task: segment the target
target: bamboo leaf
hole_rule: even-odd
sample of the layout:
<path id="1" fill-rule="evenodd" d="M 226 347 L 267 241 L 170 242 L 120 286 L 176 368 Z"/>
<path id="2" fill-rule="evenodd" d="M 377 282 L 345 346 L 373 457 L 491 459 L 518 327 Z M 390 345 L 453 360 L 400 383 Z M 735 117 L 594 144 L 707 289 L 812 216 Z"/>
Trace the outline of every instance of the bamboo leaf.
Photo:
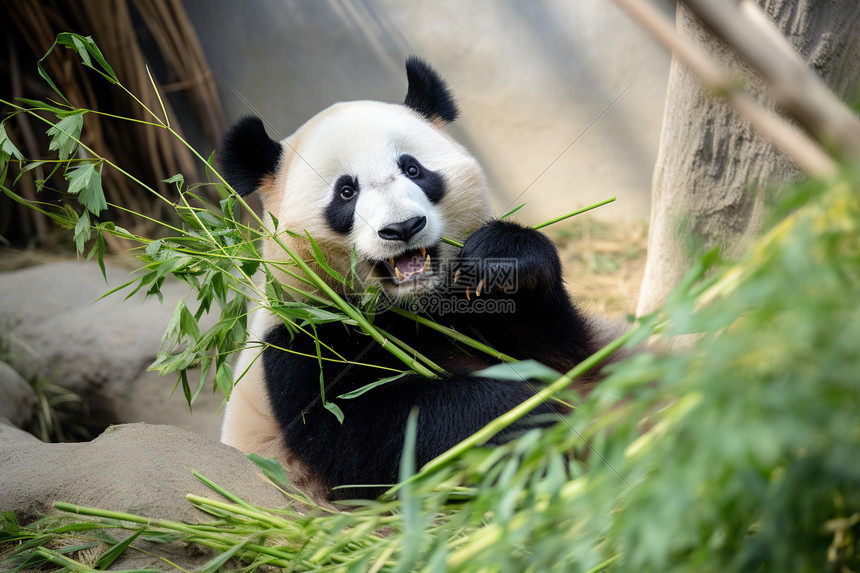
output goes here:
<path id="1" fill-rule="evenodd" d="M 246 456 L 259 468 L 267 478 L 280 487 L 285 489 L 293 487 L 285 471 L 278 460 L 274 458 L 265 458 L 255 453 L 251 453 Z"/>
<path id="2" fill-rule="evenodd" d="M 329 275 L 342 284 L 346 284 L 345 278 L 338 272 L 331 267 L 327 262 L 321 248 L 309 233 L 305 231 L 306 235 L 310 242 L 315 259 L 318 265 Z"/>
<path id="3" fill-rule="evenodd" d="M 500 219 L 504 219 L 509 217 L 517 212 L 527 204 L 528 203 L 524 203 L 507 212 L 499 217 Z"/>
<path id="4" fill-rule="evenodd" d="M 176 183 L 177 190 L 181 192 L 184 184 L 185 180 L 184 176 L 180 173 L 172 176 L 161 181 L 168 184 L 172 183 Z"/>
<path id="5" fill-rule="evenodd" d="M 223 394 L 225 398 L 229 399 L 233 388 L 234 382 L 232 371 L 228 363 L 224 361 L 218 368 L 216 372 L 215 381 L 217 386 Z"/>
<path id="6" fill-rule="evenodd" d="M 114 84 L 118 84 L 119 80 L 111 66 L 107 62 L 94 41 L 91 36 L 82 36 L 78 34 L 64 32 L 59 34 L 55 40 L 55 44 L 62 45 L 76 52 L 81 59 L 83 64 L 99 73 Z M 93 59 L 99 64 L 101 70 L 93 64 Z"/>
<path id="7" fill-rule="evenodd" d="M 202 568 L 198 570 L 201 573 L 216 573 L 238 552 L 245 548 L 249 541 L 245 540 L 235 545 L 204 564 Z"/>
<path id="8" fill-rule="evenodd" d="M 101 183 L 101 175 L 95 163 L 87 163 L 71 169 L 66 172 L 65 177 L 69 182 L 69 186 L 67 190 L 69 194 L 77 195 L 78 202 L 94 215 L 98 215 L 103 211 L 107 209 L 107 205 Z"/>
<path id="9" fill-rule="evenodd" d="M 78 254 L 83 252 L 85 244 L 91 237 L 91 229 L 89 215 L 87 211 L 83 211 L 77 221 L 74 228 L 74 240 Z"/>
<path id="10" fill-rule="evenodd" d="M 121 556 L 128 546 L 138 538 L 147 528 L 141 528 L 124 540 L 114 545 L 104 552 L 97 560 L 94 565 L 95 568 L 101 570 L 107 569 L 117 558 Z"/>
<path id="11" fill-rule="evenodd" d="M 59 107 L 40 100 L 36 100 L 24 98 L 16 98 L 16 101 L 28 105 L 32 109 L 46 111 L 65 118 L 65 115 L 69 114 L 70 110 Z"/>
<path id="12" fill-rule="evenodd" d="M 92 177 L 95 173 L 95 164 L 91 163 L 86 163 L 70 169 L 66 172 L 65 177 L 69 182 L 67 193 L 76 195 L 82 191 L 88 185 Z"/>
<path id="13" fill-rule="evenodd" d="M 337 417 L 339 423 L 343 424 L 344 418 L 344 414 L 340 407 L 334 402 L 327 401 L 324 403 L 324 407 Z"/>
<path id="14" fill-rule="evenodd" d="M 338 399 L 353 399 L 377 387 L 400 378 L 408 374 L 416 374 L 412 371 L 407 371 L 396 375 L 378 380 L 372 383 L 368 384 L 350 392 L 337 396 Z"/>
<path id="15" fill-rule="evenodd" d="M 8 161 L 12 157 L 16 158 L 19 162 L 23 162 L 24 158 L 21 153 L 8 137 L 5 128 L 4 122 L 0 124 L 0 172 L 3 172 Z"/>
<path id="16" fill-rule="evenodd" d="M 518 380 L 523 381 L 531 379 L 535 379 L 545 382 L 551 382 L 560 378 L 563 375 L 557 371 L 534 360 L 524 360 L 526 361 L 508 362 L 496 365 L 471 373 L 471 376 L 477 377 L 508 380 Z"/>
<path id="17" fill-rule="evenodd" d="M 49 150 L 53 151 L 57 151 L 60 159 L 65 160 L 72 156 L 77 149 L 83 125 L 83 116 L 87 110 L 81 110 L 64 117 L 45 132 L 52 138 L 49 144 Z"/>

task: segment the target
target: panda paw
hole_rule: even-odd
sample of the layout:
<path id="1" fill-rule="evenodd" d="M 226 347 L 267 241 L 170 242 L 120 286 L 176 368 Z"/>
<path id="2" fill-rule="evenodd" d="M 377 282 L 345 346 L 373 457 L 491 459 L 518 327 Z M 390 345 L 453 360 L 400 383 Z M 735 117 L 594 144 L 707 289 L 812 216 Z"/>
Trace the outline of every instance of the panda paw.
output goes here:
<path id="1" fill-rule="evenodd" d="M 561 282 L 561 266 L 555 246 L 546 236 L 535 230 L 508 221 L 495 220 L 478 229 L 468 237 L 455 264 L 452 281 L 454 289 L 464 291 L 467 298 L 486 294 L 514 296 L 518 294 L 547 292 Z"/>

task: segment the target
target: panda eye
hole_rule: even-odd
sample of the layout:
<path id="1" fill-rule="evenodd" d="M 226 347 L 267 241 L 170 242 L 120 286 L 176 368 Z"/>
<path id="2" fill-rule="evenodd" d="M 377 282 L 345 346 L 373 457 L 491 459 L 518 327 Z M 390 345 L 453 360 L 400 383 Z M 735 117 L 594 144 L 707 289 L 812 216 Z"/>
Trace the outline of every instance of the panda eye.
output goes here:
<path id="1" fill-rule="evenodd" d="M 417 178 L 420 174 L 420 170 L 417 165 L 413 164 L 409 164 L 405 169 L 405 173 L 408 177 L 413 178 Z"/>
<path id="2" fill-rule="evenodd" d="M 340 188 L 339 193 L 341 198 L 345 200 L 349 200 L 353 198 L 355 194 L 355 189 L 351 186 L 345 185 Z"/>

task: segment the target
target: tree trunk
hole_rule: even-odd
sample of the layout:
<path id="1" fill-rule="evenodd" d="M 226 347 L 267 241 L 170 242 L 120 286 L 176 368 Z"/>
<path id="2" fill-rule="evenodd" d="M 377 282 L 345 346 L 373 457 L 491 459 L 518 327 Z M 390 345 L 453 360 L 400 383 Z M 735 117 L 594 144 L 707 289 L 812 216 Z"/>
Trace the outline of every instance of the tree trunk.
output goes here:
<path id="1" fill-rule="evenodd" d="M 652 205 L 647 262 L 637 313 L 643 315 L 658 309 L 689 268 L 693 259 L 707 249 L 721 245 L 726 256 L 737 256 L 763 223 L 765 186 L 777 189 L 801 178 L 799 170 L 771 144 L 758 135 L 724 100 L 706 92 L 678 59 L 672 59 L 661 140 L 652 183 Z M 854 104 L 860 88 L 860 4 L 853 0 L 757 0 L 765 12 L 808 64 L 839 97 Z M 678 4 L 677 25 L 680 33 L 689 37 L 709 51 L 721 65 L 743 78 L 756 98 L 769 104 L 762 82 L 722 43 L 705 30 L 683 5 Z"/>

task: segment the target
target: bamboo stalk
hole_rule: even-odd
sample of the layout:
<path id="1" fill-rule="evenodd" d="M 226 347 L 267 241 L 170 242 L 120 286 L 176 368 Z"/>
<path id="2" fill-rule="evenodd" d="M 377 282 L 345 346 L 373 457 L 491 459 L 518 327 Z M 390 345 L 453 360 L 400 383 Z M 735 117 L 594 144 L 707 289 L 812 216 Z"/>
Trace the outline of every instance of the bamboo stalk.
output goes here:
<path id="1" fill-rule="evenodd" d="M 413 320 L 420 324 L 435 330 L 455 340 L 487 354 L 497 359 L 507 362 L 516 362 L 518 359 L 498 351 L 489 346 L 448 327 L 442 325 L 436 322 L 393 305 L 390 310 L 399 315 Z"/>
<path id="2" fill-rule="evenodd" d="M 852 111 L 832 93 L 820 78 L 811 72 L 805 62 L 781 36 L 779 32 L 757 6 L 745 2 L 747 11 L 757 10 L 759 14 L 753 16 L 754 20 L 744 16 L 736 2 L 708 0 L 682 0 L 685 5 L 717 36 L 744 58 L 765 80 L 776 103 L 803 126 L 833 157 L 860 160 L 860 121 Z"/>
<path id="3" fill-rule="evenodd" d="M 410 478 L 388 490 L 385 495 L 393 494 L 406 484 L 410 483 L 437 470 L 472 448 L 482 445 L 494 436 L 527 414 L 557 393 L 569 387 L 572 382 L 591 370 L 620 348 L 639 332 L 636 328 L 623 334 L 587 358 L 556 380 L 517 406 L 493 420 L 478 431 L 427 463 L 415 474 Z"/>
<path id="4" fill-rule="evenodd" d="M 616 197 L 607 199 L 569 213 L 539 224 L 531 226 L 531 228 L 537 230 L 561 221 L 586 212 L 615 201 Z M 459 248 L 463 248 L 464 245 L 454 240 L 443 237 L 440 240 L 446 243 Z"/>

